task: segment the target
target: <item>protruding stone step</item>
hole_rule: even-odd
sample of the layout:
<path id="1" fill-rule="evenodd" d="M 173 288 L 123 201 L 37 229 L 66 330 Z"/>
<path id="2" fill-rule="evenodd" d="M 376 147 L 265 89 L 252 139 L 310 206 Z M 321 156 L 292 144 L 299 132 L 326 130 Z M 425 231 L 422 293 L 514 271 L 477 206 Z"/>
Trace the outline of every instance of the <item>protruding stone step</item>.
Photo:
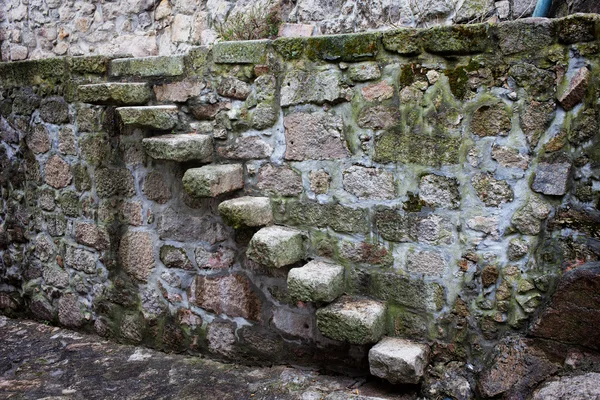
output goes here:
<path id="1" fill-rule="evenodd" d="M 214 197 L 243 188 L 243 169 L 241 164 L 225 164 L 223 165 L 209 165 L 198 168 L 189 169 L 185 173 L 183 179 L 183 185 L 188 194 L 194 197 Z"/>
<path id="2" fill-rule="evenodd" d="M 102 83 L 100 84 L 94 84 L 82 85 L 78 87 L 78 96 L 80 101 L 86 103 L 106 105 L 142 105 L 147 103 L 152 97 L 152 92 L 146 83 Z"/>
<path id="3" fill-rule="evenodd" d="M 142 144 L 147 154 L 154 159 L 175 161 L 180 162 L 193 161 L 197 161 L 205 163 L 213 161 L 213 141 L 212 136 L 200 134 L 172 134 L 142 139 Z"/>
<path id="4" fill-rule="evenodd" d="M 294 268 L 289 271 L 287 281 L 288 292 L 291 298 L 301 301 L 322 302 L 330 302 L 334 300 L 342 294 L 344 290 L 344 268 L 341 266 L 318 261 L 312 261 L 300 268 Z"/>
<path id="5" fill-rule="evenodd" d="M 249 244 L 247 252 L 248 258 L 262 265 L 273 268 L 278 268 L 298 262 L 304 258 L 304 241 L 302 233 L 297 230 L 289 228 L 277 226 L 261 228 L 252 238 Z"/>
<path id="6" fill-rule="evenodd" d="M 252 227 L 266 226 L 273 222 L 273 214 L 269 197 L 254 197 L 246 196 L 225 201 L 219 204 L 218 209 L 219 212 L 227 224 L 236 228 L 243 226 Z"/>
<path id="7" fill-rule="evenodd" d="M 113 59 L 110 64 L 110 74 L 112 77 L 125 76 L 137 76 L 141 77 L 162 76 L 178 76 L 183 74 L 184 70 L 184 61 L 183 56 L 154 56 L 150 57 Z"/>
<path id="8" fill-rule="evenodd" d="M 384 335 L 385 315 L 386 307 L 384 303 L 367 298 L 347 296 L 343 296 L 332 304 L 320 309 L 316 313 L 318 330 L 325 336 L 335 340 L 357 344 L 365 344 L 377 342 Z"/>
<path id="9" fill-rule="evenodd" d="M 421 378 L 428 363 L 429 349 L 427 345 L 412 342 L 403 339 L 386 337 L 370 349 L 368 356 L 371 374 L 385 379 L 394 384 L 417 384 Z"/>
<path id="10" fill-rule="evenodd" d="M 120 107 L 116 109 L 121 119 L 125 125 L 136 126 L 161 130 L 168 130 L 174 128 L 178 121 L 178 110 L 177 106 L 171 105 L 164 105 L 162 106 L 150 106 L 128 107 Z"/>

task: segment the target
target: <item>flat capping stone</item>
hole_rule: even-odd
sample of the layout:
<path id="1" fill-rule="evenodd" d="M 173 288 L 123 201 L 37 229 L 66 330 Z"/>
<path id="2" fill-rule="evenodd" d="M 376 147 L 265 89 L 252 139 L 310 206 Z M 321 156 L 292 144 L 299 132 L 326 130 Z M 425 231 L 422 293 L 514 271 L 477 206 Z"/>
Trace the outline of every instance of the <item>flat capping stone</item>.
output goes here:
<path id="1" fill-rule="evenodd" d="M 436 54 L 447 55 L 465 55 L 485 52 L 491 50 L 492 38 L 490 34 L 490 25 L 485 22 L 480 24 L 441 26 L 433 27 L 422 31 L 419 36 L 423 37 L 423 44 L 425 51 Z"/>
<path id="2" fill-rule="evenodd" d="M 261 40 L 239 41 L 222 42 L 216 43 L 212 49 L 213 61 L 218 64 L 257 64 L 264 63 L 268 52 L 269 53 L 271 41 L 267 39 Z"/>
<path id="3" fill-rule="evenodd" d="M 78 88 L 78 95 L 79 101 L 92 104 L 111 105 L 142 105 L 147 103 L 152 97 L 152 92 L 149 86 L 145 83 L 99 83 L 95 84 L 80 85 Z"/>
<path id="4" fill-rule="evenodd" d="M 582 42 L 588 42 L 600 37 L 600 14 L 576 13 L 560 19 L 556 20 L 558 41 L 563 44 L 572 44 Z"/>
<path id="5" fill-rule="evenodd" d="M 419 55 L 422 51 L 424 41 L 422 33 L 425 30 L 414 28 L 400 28 L 383 32 L 382 37 L 382 43 L 384 48 L 388 51 L 400 54 L 401 55 Z"/>
<path id="6" fill-rule="evenodd" d="M 310 37 L 306 39 L 306 47 L 305 52 L 308 58 L 314 60 L 322 60 L 334 62 L 345 61 L 350 62 L 371 59 L 375 58 L 379 51 L 379 43 L 382 33 L 374 32 L 372 33 L 340 34 L 341 35 L 327 35 Z"/>
<path id="7" fill-rule="evenodd" d="M 61 78 L 66 80 L 68 68 L 67 67 L 66 57 L 58 57 L 54 58 L 32 60 L 16 61 L 0 63 L 0 87 L 5 88 L 9 88 L 27 85 L 36 85 L 48 80 L 55 81 Z"/>
<path id="8" fill-rule="evenodd" d="M 178 76 L 184 74 L 184 56 L 178 55 L 176 56 L 155 56 L 136 58 L 124 58 L 112 60 L 110 64 L 110 77 L 128 76 L 149 77 Z"/>

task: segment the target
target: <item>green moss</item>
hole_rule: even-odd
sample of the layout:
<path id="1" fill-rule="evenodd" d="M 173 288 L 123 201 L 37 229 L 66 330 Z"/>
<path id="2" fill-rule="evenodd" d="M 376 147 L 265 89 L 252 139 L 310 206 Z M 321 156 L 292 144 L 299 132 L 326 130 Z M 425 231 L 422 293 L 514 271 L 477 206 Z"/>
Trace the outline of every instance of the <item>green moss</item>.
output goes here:
<path id="1" fill-rule="evenodd" d="M 396 29 L 398 30 L 387 31 L 383 33 L 382 42 L 385 49 L 389 51 L 397 53 L 401 55 L 416 55 L 422 52 L 422 37 L 420 33 L 421 31 L 417 29 L 408 28 Z"/>
<path id="2" fill-rule="evenodd" d="M 58 200 L 58 204 L 59 204 L 64 214 L 71 217 L 76 217 L 80 215 L 80 201 L 79 196 L 75 193 L 71 191 L 67 191 L 62 193 Z"/>
<path id="3" fill-rule="evenodd" d="M 408 276 L 394 272 L 374 272 L 369 276 L 367 289 L 370 296 L 385 301 L 392 301 L 399 305 L 411 308 L 413 310 L 440 311 L 445 303 L 445 295 L 444 288 L 434 282 L 427 282 L 421 279 L 413 279 Z"/>
<path id="4" fill-rule="evenodd" d="M 178 76 L 184 74 L 184 60 L 183 56 L 156 56 L 152 57 L 134 58 L 118 59 L 112 60 L 110 64 L 110 72 L 111 76 L 161 77 Z"/>
<path id="5" fill-rule="evenodd" d="M 273 41 L 273 46 L 276 52 L 282 56 L 286 60 L 290 60 L 297 59 L 301 57 L 304 51 L 306 44 L 306 39 L 302 38 L 287 38 L 283 37 Z"/>
<path id="6" fill-rule="evenodd" d="M 465 67 L 457 67 L 453 69 L 447 69 L 443 72 L 448 78 L 450 89 L 453 95 L 459 100 L 463 100 L 468 92 L 469 88 L 468 84 L 469 82 L 468 75 L 467 71 Z"/>
<path id="7" fill-rule="evenodd" d="M 391 303 L 387 305 L 386 328 L 387 334 L 393 336 L 399 336 L 413 338 L 422 338 L 428 335 L 428 320 L 426 315 L 407 310 L 406 307 Z"/>
<path id="8" fill-rule="evenodd" d="M 331 227 L 334 231 L 353 233 L 361 232 L 365 233 L 369 230 L 367 209 L 346 207 L 338 204 L 321 204 L 309 202 L 303 202 L 296 200 L 287 201 L 286 211 L 285 215 L 276 216 L 276 221 L 296 226 Z"/>
<path id="9" fill-rule="evenodd" d="M 378 45 L 380 33 L 361 33 L 359 34 L 351 34 L 324 36 L 317 36 L 308 38 L 306 42 L 306 54 L 309 59 L 316 60 L 321 59 L 327 61 L 346 61 L 350 62 L 374 58 L 377 54 L 379 50 Z"/>
<path id="10" fill-rule="evenodd" d="M 214 45 L 213 50 L 213 61 L 218 64 L 260 64 L 265 62 L 270 47 L 271 41 L 267 40 L 252 40 L 250 41 L 220 42 Z"/>
<path id="11" fill-rule="evenodd" d="M 432 53 L 448 55 L 454 54 L 460 55 L 484 52 L 491 48 L 491 41 L 488 32 L 488 24 L 473 24 L 471 25 L 460 25 L 433 27 L 423 32 L 425 50 Z"/>
<path id="12" fill-rule="evenodd" d="M 94 74 L 101 75 L 106 73 L 108 69 L 108 65 L 110 58 L 103 56 L 86 56 L 84 57 L 71 57 L 67 58 L 67 64 L 70 72 L 80 74 Z"/>
<path id="13" fill-rule="evenodd" d="M 35 85 L 48 85 L 52 87 L 58 83 L 66 80 L 67 74 L 67 70 L 65 58 L 56 58 L 0 63 L 0 76 L 2 76 L 2 88 L 8 88 Z"/>

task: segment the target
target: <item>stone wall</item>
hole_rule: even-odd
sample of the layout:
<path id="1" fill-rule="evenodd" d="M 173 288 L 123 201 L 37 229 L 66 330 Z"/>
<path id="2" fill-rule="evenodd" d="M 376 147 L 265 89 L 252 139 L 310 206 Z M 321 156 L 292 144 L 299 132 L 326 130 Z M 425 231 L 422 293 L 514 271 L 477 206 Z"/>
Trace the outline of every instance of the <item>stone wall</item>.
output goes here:
<path id="1" fill-rule="evenodd" d="M 247 14 L 254 10 L 261 16 L 265 9 L 274 11 L 281 22 L 312 24 L 316 34 L 346 33 L 377 29 L 389 29 L 404 26 L 426 27 L 445 24 L 511 20 L 531 16 L 537 0 L 380 0 L 366 1 L 346 0 L 125 0 L 109 1 L 3 0 L 0 9 L 0 57 L 2 61 L 46 58 L 65 55 L 72 56 L 93 55 L 137 57 L 159 55 L 185 54 L 191 46 L 213 44 L 218 38 L 217 27 L 238 15 Z M 592 0 L 555 0 L 551 16 L 563 16 L 578 12 L 600 12 L 600 6 Z"/>
<path id="2" fill-rule="evenodd" d="M 578 337 L 553 330 L 559 324 L 535 320 L 563 273 L 599 259 L 600 141 L 598 122 L 600 20 L 597 15 L 577 15 L 559 20 L 531 19 L 508 22 L 305 38 L 282 38 L 272 41 L 224 42 L 211 47 L 193 47 L 185 55 L 147 58 L 69 57 L 0 64 L 1 90 L 0 310 L 7 315 L 24 315 L 69 327 L 88 330 L 113 339 L 171 351 L 201 353 L 247 363 L 286 363 L 318 365 L 337 370 L 365 369 L 368 349 L 383 336 L 399 337 L 427 344 L 431 350 L 426 382 L 431 393 L 451 393 L 448 380 L 488 397 L 529 390 L 560 367 L 536 353 L 511 353 L 507 363 L 533 357 L 527 368 L 485 369 L 494 349 L 526 349 L 524 334 L 575 344 Z M 518 380 L 540 365 L 547 367 L 525 382 Z"/>

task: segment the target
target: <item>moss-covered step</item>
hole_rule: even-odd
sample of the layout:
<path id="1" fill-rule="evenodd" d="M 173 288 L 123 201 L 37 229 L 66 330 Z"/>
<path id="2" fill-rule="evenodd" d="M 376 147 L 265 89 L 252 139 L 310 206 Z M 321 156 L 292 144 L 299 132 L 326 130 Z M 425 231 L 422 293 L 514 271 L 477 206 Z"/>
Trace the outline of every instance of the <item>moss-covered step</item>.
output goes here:
<path id="1" fill-rule="evenodd" d="M 197 161 L 205 163 L 211 162 L 213 158 L 213 139 L 211 135 L 199 134 L 172 134 L 146 138 L 141 141 L 147 154 L 154 159 L 182 162 L 191 161 Z"/>
<path id="2" fill-rule="evenodd" d="M 220 42 L 215 44 L 212 49 L 213 61 L 216 63 L 231 64 L 257 64 L 265 62 L 271 41 L 269 40 L 251 40 L 247 41 Z"/>
<path id="3" fill-rule="evenodd" d="M 368 357 L 371 374 L 378 377 L 383 378 L 394 384 L 417 384 L 423 375 L 428 362 L 429 352 L 429 346 L 398 338 L 386 337 L 370 349 Z"/>
<path id="4" fill-rule="evenodd" d="M 227 200 L 219 204 L 218 210 L 225 222 L 229 225 L 238 228 L 243 226 L 250 227 L 257 227 L 269 225 L 273 222 L 273 214 L 269 197 L 257 197 L 245 196 L 243 197 Z"/>
<path id="5" fill-rule="evenodd" d="M 183 179 L 183 184 L 184 188 L 189 195 L 193 197 L 214 197 L 243 188 L 243 168 L 241 164 L 226 164 L 222 165 L 209 165 L 198 168 L 188 169 L 185 173 Z"/>
<path id="6" fill-rule="evenodd" d="M 152 97 L 152 92 L 149 86 L 145 83 L 103 83 L 99 84 L 94 84 L 82 85 L 78 87 L 78 95 L 79 101 L 92 104 L 109 105 L 142 105 L 147 103 Z"/>
<path id="7" fill-rule="evenodd" d="M 288 292 L 291 298 L 300 301 L 323 302 L 331 302 L 341 295 L 344 291 L 344 269 L 342 266 L 314 260 L 299 268 L 293 268 L 289 271 L 287 281 Z"/>
<path id="8" fill-rule="evenodd" d="M 177 106 L 171 105 L 165 105 L 161 106 L 149 106 L 127 107 L 115 108 L 125 126 L 135 126 L 160 130 L 168 130 L 174 128 L 178 121 L 178 110 Z"/>
<path id="9" fill-rule="evenodd" d="M 386 305 L 381 302 L 367 298 L 352 296 L 343 296 L 336 301 L 316 311 L 317 324 L 319 331 L 325 336 L 332 339 L 353 344 L 366 344 L 378 342 L 384 334 L 385 324 Z"/>
<path id="10" fill-rule="evenodd" d="M 304 238 L 302 232 L 294 229 L 277 226 L 261 228 L 252 238 L 249 244 L 247 252 L 248 258 L 262 265 L 272 268 L 278 268 L 296 263 L 304 258 Z"/>
<path id="11" fill-rule="evenodd" d="M 166 77 L 183 75 L 184 69 L 184 56 L 153 56 L 150 57 L 113 59 L 110 64 L 110 75 L 113 77 L 127 76 L 148 77 Z"/>

